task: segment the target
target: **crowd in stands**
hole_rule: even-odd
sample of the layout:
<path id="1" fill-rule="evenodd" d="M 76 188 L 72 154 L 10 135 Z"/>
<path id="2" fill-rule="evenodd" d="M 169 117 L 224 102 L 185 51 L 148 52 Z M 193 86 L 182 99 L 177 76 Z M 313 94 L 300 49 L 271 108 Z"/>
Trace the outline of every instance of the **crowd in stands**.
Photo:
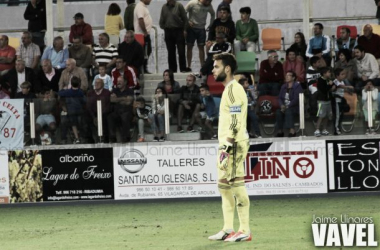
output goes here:
<path id="1" fill-rule="evenodd" d="M 207 84 L 207 77 L 212 74 L 214 55 L 219 53 L 256 52 L 260 33 L 257 21 L 251 17 L 251 7 L 241 7 L 239 20 L 233 21 L 230 6 L 233 0 L 221 0 L 216 12 L 211 4 L 212 0 L 191 0 L 184 6 L 176 0 L 168 0 L 164 3 L 157 23 L 164 32 L 169 68 L 163 72 L 163 81 L 157 84 L 153 97 L 142 97 L 141 74 L 150 74 L 147 67 L 152 48 L 150 34 L 154 21 L 149 12 L 150 0 L 128 0 L 123 18 L 120 6 L 115 3 L 110 4 L 104 18 L 104 32 L 94 38 L 91 24 L 86 23 L 83 13 L 75 13 L 68 40 L 70 44 L 65 46 L 63 37 L 55 36 L 51 46 L 45 46 L 44 41 L 46 26 L 45 0 L 30 0 L 23 16 L 28 22 L 28 31 L 23 32 L 19 48 L 9 46 L 8 36 L 0 35 L 0 99 L 11 98 L 25 98 L 25 129 L 29 129 L 29 103 L 34 101 L 36 116 L 35 127 L 41 143 L 67 143 L 70 134 L 72 143 L 93 142 L 97 141 L 98 111 L 97 101 L 101 100 L 103 139 L 107 142 L 116 142 L 119 134 L 120 142 L 132 141 L 131 128 L 135 126 L 138 132 L 137 142 L 143 142 L 149 127 L 155 141 L 165 141 L 165 115 L 176 119 L 178 133 L 189 132 L 200 132 L 206 134 L 206 138 L 217 139 L 215 127 L 218 117 L 218 102 Z M 239 81 L 246 91 L 249 107 L 247 116 L 250 138 L 260 138 L 260 114 L 265 114 L 265 97 L 278 102 L 278 108 L 270 111 L 274 114 L 276 137 L 283 137 L 286 133 L 290 138 L 297 135 L 295 124 L 299 116 L 299 94 L 304 93 L 307 100 L 306 112 L 316 119 L 315 136 L 334 134 L 339 136 L 342 117 L 347 109 L 346 94 L 358 96 L 362 101 L 362 111 L 367 122 L 369 113 L 377 114 L 378 88 L 380 84 L 379 68 L 380 58 L 380 36 L 374 33 L 371 25 L 366 25 L 358 39 L 352 37 L 350 28 L 342 27 L 335 41 L 323 33 L 324 25 L 316 22 L 313 28 L 314 35 L 307 42 L 302 31 L 294 34 L 294 42 L 286 51 L 286 58 L 281 62 L 278 50 L 266 50 L 267 59 L 261 61 L 259 69 L 259 79 L 253 84 L 250 74 L 243 74 Z M 193 46 L 198 45 L 200 65 L 199 74 L 192 74 Z M 174 79 L 174 72 L 188 73 L 184 87 Z M 169 95 L 169 114 L 165 114 L 164 100 Z M 374 102 L 372 111 L 367 110 L 368 98 Z M 332 130 L 328 130 L 328 121 L 333 115 Z M 185 130 L 183 124 L 185 116 L 190 120 Z M 197 77 L 202 78 L 202 84 L 196 85 Z M 59 126 L 60 139 L 54 134 Z M 376 133 L 368 126 L 367 134 Z M 125 32 L 124 40 L 120 41 L 121 32 Z"/>

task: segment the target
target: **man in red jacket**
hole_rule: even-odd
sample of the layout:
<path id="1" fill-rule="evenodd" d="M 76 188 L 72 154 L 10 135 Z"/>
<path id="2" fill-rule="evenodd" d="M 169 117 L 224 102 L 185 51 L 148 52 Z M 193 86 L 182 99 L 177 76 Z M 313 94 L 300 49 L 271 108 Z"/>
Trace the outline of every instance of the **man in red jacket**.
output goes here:
<path id="1" fill-rule="evenodd" d="M 277 96 L 279 93 L 282 84 L 284 80 L 283 66 L 278 60 L 278 56 L 277 52 L 273 50 L 269 50 L 267 53 L 268 55 L 268 59 L 261 62 L 260 67 L 260 78 L 258 88 L 260 96 L 264 95 L 268 95 Z"/>
<path id="2" fill-rule="evenodd" d="M 117 88 L 117 80 L 119 76 L 123 76 L 127 81 L 127 87 L 133 90 L 134 90 L 135 94 L 139 94 L 139 89 L 140 89 L 137 71 L 137 69 L 132 66 L 128 66 L 126 65 L 123 57 L 118 57 L 116 60 L 116 67 L 111 71 L 111 75 L 113 83 L 114 88 Z"/>
<path id="3" fill-rule="evenodd" d="M 83 44 L 88 45 L 92 45 L 93 43 L 93 37 L 92 26 L 89 24 L 84 22 L 84 17 L 82 13 L 78 13 L 73 17 L 76 23 L 72 25 L 70 29 L 69 39 L 70 43 L 73 43 L 73 39 L 76 35 L 77 36 L 81 37 L 82 39 Z"/>

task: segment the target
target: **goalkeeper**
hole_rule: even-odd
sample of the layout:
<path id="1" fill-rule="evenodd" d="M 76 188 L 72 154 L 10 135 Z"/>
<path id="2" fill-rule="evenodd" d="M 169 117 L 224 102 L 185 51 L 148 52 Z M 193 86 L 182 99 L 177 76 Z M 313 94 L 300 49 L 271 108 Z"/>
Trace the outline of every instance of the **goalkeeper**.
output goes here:
<path id="1" fill-rule="evenodd" d="M 210 240 L 222 240 L 231 242 L 248 241 L 252 240 L 249 225 L 249 198 L 245 187 L 244 176 L 244 163 L 249 147 L 249 138 L 246 127 L 248 101 L 245 91 L 241 85 L 234 79 L 233 75 L 237 67 L 237 63 L 235 58 L 232 54 L 226 53 L 222 53 L 214 56 L 214 69 L 212 71 L 216 81 L 222 82 L 225 87 L 222 96 L 220 106 L 220 113 L 218 129 L 219 148 L 218 155 L 218 188 L 221 194 L 222 200 L 222 208 L 224 220 L 224 225 L 222 230 L 218 233 L 209 237 Z M 235 208 L 236 206 L 239 218 L 240 226 L 239 230 L 235 233 L 233 226 Z"/>

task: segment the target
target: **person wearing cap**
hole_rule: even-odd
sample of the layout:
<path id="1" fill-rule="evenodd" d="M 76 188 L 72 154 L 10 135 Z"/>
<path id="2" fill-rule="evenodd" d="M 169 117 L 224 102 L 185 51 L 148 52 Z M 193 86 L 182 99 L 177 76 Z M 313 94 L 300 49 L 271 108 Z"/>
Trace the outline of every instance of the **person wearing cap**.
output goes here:
<path id="1" fill-rule="evenodd" d="M 93 43 L 93 35 L 92 26 L 89 24 L 84 22 L 84 17 L 82 13 L 76 13 L 74 17 L 73 17 L 76 23 L 72 25 L 70 29 L 69 39 L 70 43 L 73 43 L 73 39 L 76 35 L 77 36 L 81 37 L 82 39 L 83 44 L 88 45 L 92 45 Z"/>

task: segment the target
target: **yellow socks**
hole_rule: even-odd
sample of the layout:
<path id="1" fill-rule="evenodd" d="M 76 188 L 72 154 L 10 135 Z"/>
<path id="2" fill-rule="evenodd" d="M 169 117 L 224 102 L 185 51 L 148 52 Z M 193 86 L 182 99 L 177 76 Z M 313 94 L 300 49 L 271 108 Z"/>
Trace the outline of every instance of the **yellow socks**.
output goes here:
<path id="1" fill-rule="evenodd" d="M 236 204 L 239 217 L 240 225 L 239 231 L 243 232 L 244 234 L 248 234 L 250 233 L 249 220 L 249 213 L 250 203 L 248 195 L 246 189 L 244 180 L 241 180 L 231 183 L 231 189 L 236 198 Z"/>
<path id="2" fill-rule="evenodd" d="M 221 194 L 222 200 L 222 208 L 224 220 L 224 224 L 223 229 L 225 231 L 229 231 L 234 228 L 233 225 L 234 216 L 235 204 L 235 198 L 233 195 L 230 184 L 222 183 L 218 183 L 218 187 Z"/>

